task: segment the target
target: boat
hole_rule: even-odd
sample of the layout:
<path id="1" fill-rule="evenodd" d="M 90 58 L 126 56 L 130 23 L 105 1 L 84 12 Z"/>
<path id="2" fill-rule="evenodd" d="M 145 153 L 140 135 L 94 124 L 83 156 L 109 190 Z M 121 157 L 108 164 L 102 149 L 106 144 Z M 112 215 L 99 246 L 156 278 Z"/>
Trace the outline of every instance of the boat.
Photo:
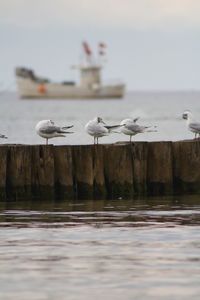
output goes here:
<path id="1" fill-rule="evenodd" d="M 82 45 L 83 53 L 83 57 L 81 63 L 74 67 L 80 71 L 80 81 L 81 82 L 77 83 L 73 81 L 53 82 L 47 78 L 37 76 L 33 70 L 28 68 L 22 67 L 17 67 L 15 71 L 17 87 L 18 88 L 19 96 L 26 99 L 31 98 L 36 98 L 57 99 L 61 98 L 66 99 L 70 99 L 75 98 L 79 99 L 86 98 L 84 99 L 90 98 L 94 99 L 101 98 L 121 98 L 124 96 L 125 88 L 125 84 L 121 82 L 115 82 L 107 84 L 103 83 L 101 77 L 102 70 L 105 64 L 105 57 L 104 59 L 106 45 L 103 43 L 99 43 L 98 48 L 98 59 L 94 59 L 93 53 L 87 42 L 83 42 Z"/>

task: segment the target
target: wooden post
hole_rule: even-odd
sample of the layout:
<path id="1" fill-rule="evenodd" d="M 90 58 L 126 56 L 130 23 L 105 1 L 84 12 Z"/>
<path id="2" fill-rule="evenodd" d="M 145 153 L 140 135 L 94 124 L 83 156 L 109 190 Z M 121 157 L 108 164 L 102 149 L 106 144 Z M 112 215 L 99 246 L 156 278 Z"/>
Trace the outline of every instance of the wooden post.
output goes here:
<path id="1" fill-rule="evenodd" d="M 179 141 L 173 143 L 173 150 L 174 172 L 174 189 L 175 193 L 200 193 L 200 140 L 192 141 Z"/>
<path id="2" fill-rule="evenodd" d="M 106 186 L 108 194 L 108 197 L 112 199 L 117 198 L 131 198 L 133 195 L 133 174 L 132 157 L 129 144 L 116 144 L 114 145 L 105 145 L 104 148 L 105 174 L 106 182 Z"/>
<path id="3" fill-rule="evenodd" d="M 17 145 L 12 145 L 8 148 L 7 171 L 7 194 L 9 198 L 20 199 L 27 197 L 27 200 L 30 200 L 31 194 L 31 164 L 32 166 L 31 157 L 31 146 Z"/>
<path id="4" fill-rule="evenodd" d="M 73 172 L 72 151 L 72 147 L 70 146 L 55 146 L 54 149 L 55 170 L 55 179 L 56 193 L 56 197 L 63 199 L 73 199 L 74 197 L 73 182 Z"/>
<path id="5" fill-rule="evenodd" d="M 104 149 L 103 145 L 99 145 L 101 144 L 92 146 L 91 144 L 91 146 L 93 150 L 93 177 L 94 175 L 93 182 L 93 193 L 94 199 L 106 199 L 107 194 L 106 189 L 105 183 L 104 166 L 104 153 L 103 149 Z"/>
<path id="6" fill-rule="evenodd" d="M 0 201 L 6 199 L 6 187 L 7 181 L 6 183 L 7 171 L 7 158 L 8 146 L 6 145 L 1 145 L 0 148 Z"/>
<path id="7" fill-rule="evenodd" d="M 148 194 L 153 195 L 161 195 L 172 194 L 173 190 L 173 170 L 172 147 L 172 142 L 152 142 L 148 144 L 148 152 L 147 175 L 147 180 Z"/>
<path id="8" fill-rule="evenodd" d="M 92 146 L 88 145 L 83 145 L 79 146 L 74 146 L 72 147 L 73 151 L 73 167 L 74 185 L 75 197 L 78 199 L 92 199 L 93 197 L 93 184 L 94 180 L 93 167 L 93 161 Z"/>
<path id="9" fill-rule="evenodd" d="M 53 146 L 51 145 L 45 146 L 47 145 L 37 145 L 32 147 L 32 191 L 33 197 L 39 197 L 44 199 L 53 198 L 54 196 L 54 155 Z"/>
<path id="10" fill-rule="evenodd" d="M 103 199 L 133 198 L 134 196 L 155 195 L 166 195 L 174 193 L 200 193 L 200 140 L 191 141 L 167 142 L 148 142 L 125 143 L 106 145 L 57 146 L 49 145 L 0 145 L 0 200 L 9 198 L 20 199 L 40 198 L 41 200 L 58 198 L 63 199 L 94 199 L 98 198 Z"/>
<path id="11" fill-rule="evenodd" d="M 148 147 L 148 143 L 146 142 L 135 142 L 131 144 L 130 145 L 132 155 L 133 173 L 133 175 L 134 193 L 137 195 L 143 195 L 147 193 L 147 159 Z"/>

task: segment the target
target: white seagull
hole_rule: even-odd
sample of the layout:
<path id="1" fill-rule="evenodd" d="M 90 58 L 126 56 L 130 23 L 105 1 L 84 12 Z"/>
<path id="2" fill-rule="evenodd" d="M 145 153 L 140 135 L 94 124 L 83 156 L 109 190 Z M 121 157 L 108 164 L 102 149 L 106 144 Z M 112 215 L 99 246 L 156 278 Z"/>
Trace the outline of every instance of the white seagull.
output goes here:
<path id="1" fill-rule="evenodd" d="M 73 125 L 69 126 L 62 127 L 55 125 L 55 123 L 51 120 L 43 120 L 39 122 L 38 122 L 35 128 L 38 135 L 46 139 L 46 143 L 48 146 L 48 139 L 56 137 L 65 137 L 65 134 L 74 133 L 72 132 L 65 131 L 68 129 L 73 127 Z"/>
<path id="2" fill-rule="evenodd" d="M 192 111 L 186 110 L 188 111 L 184 111 L 183 115 L 182 113 L 182 118 L 186 120 L 187 126 L 189 130 L 195 134 L 195 138 L 198 136 L 196 135 L 200 135 L 200 122 L 198 122 L 194 121 L 193 116 L 191 112 Z"/>
<path id="3" fill-rule="evenodd" d="M 96 141 L 98 145 L 98 138 L 100 137 L 107 136 L 115 129 L 120 127 L 120 125 L 116 125 L 112 126 L 107 125 L 102 119 L 101 117 L 95 117 L 94 119 L 89 121 L 85 126 L 85 129 L 88 134 L 94 137 L 94 145 Z"/>
<path id="4" fill-rule="evenodd" d="M 139 118 L 140 117 L 133 119 L 125 119 L 119 124 L 122 125 L 121 130 L 121 132 L 125 134 L 130 136 L 130 143 L 131 141 L 133 136 L 139 133 L 150 132 L 156 132 L 157 130 L 152 129 L 148 129 L 152 127 L 153 126 L 143 126 L 136 124 L 136 123 Z M 155 125 L 154 128 L 156 127 Z"/>

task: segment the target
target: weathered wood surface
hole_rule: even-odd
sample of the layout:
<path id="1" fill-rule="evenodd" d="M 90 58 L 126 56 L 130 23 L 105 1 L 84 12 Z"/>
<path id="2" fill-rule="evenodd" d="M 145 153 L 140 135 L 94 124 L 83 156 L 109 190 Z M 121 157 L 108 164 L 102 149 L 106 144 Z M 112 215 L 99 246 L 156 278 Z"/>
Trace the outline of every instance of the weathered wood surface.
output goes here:
<path id="1" fill-rule="evenodd" d="M 147 193 L 147 159 L 148 147 L 148 143 L 146 142 L 141 142 L 139 143 L 133 143 L 130 145 L 131 149 L 132 160 L 133 174 L 133 183 L 134 193 L 138 195 L 143 195 Z"/>
<path id="2" fill-rule="evenodd" d="M 58 198 L 63 198 L 67 197 L 69 199 L 73 199 L 74 195 L 73 171 L 72 154 L 72 147 L 68 146 L 57 146 L 55 147 L 54 148 L 54 156 L 55 176 L 55 186 L 56 192 L 55 192 Z"/>
<path id="3" fill-rule="evenodd" d="M 7 157 L 8 147 L 3 145 L 0 148 L 0 199 L 5 199 L 6 197 L 6 188 L 7 184 L 6 180 L 7 174 Z"/>
<path id="4" fill-rule="evenodd" d="M 179 142 L 173 143 L 173 162 L 174 172 L 173 176 L 174 180 L 174 191 L 178 193 L 200 193 L 200 141 L 186 141 L 184 142 Z"/>
<path id="5" fill-rule="evenodd" d="M 21 145 L 17 146 L 10 146 L 7 150 L 7 165 L 6 184 L 6 188 L 8 196 L 13 195 L 17 198 L 23 198 L 23 196 L 31 197 L 31 188 L 32 184 L 31 179 L 31 171 L 32 159 L 31 161 L 32 155 L 32 147 L 25 147 Z"/>
<path id="6" fill-rule="evenodd" d="M 114 146 L 106 145 L 104 148 L 104 161 L 105 177 L 107 190 L 109 197 L 114 198 L 122 197 L 131 198 L 133 195 L 133 174 L 132 157 L 131 152 L 130 145 L 120 145 L 118 144 Z"/>
<path id="7" fill-rule="evenodd" d="M 149 194 L 171 194 L 173 190 L 173 180 L 172 147 L 172 143 L 170 142 L 153 142 L 148 144 L 148 148 L 147 169 L 147 189 Z"/>
<path id="8" fill-rule="evenodd" d="M 168 195 L 178 193 L 200 193 L 200 140 L 168 142 L 147 142 L 121 143 L 102 145 L 76 145 L 72 146 L 34 145 L 0 145 L 0 199 L 3 200 L 12 198 L 17 199 L 23 199 L 38 198 L 42 200 L 51 198 L 56 199 L 78 199 L 133 198 L 137 196 L 152 195 Z"/>
<path id="9" fill-rule="evenodd" d="M 54 195 L 55 174 L 54 165 L 54 147 L 51 145 L 37 145 L 30 148 L 32 148 L 31 165 L 30 167 L 31 171 L 31 182 L 32 192 L 33 196 L 40 197 L 53 197 Z"/>
<path id="10" fill-rule="evenodd" d="M 93 148 L 88 145 L 82 145 L 80 146 L 75 146 L 72 148 L 73 154 L 73 166 L 74 186 L 75 190 L 74 188 L 75 197 L 79 199 L 84 199 L 86 198 L 91 199 L 93 196 L 93 182 L 94 178 L 93 165 L 93 156 L 92 149 Z"/>

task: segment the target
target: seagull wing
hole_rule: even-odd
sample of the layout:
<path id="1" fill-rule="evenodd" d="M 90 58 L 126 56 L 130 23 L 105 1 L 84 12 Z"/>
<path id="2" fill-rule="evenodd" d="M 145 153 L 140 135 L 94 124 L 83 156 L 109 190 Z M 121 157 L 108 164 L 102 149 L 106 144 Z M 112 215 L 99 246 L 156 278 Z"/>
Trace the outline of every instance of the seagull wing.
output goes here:
<path id="1" fill-rule="evenodd" d="M 91 122 L 86 125 L 86 129 L 88 133 L 95 136 L 95 135 L 108 134 L 108 130 L 103 124 Z"/>
<path id="2" fill-rule="evenodd" d="M 140 126 L 136 124 L 126 124 L 125 127 L 126 128 L 131 131 L 137 133 L 143 132 L 145 129 L 145 127 L 144 126 Z"/>
<path id="3" fill-rule="evenodd" d="M 194 131 L 200 132 L 200 123 L 191 123 L 190 122 L 189 127 L 191 130 L 196 130 Z"/>
<path id="4" fill-rule="evenodd" d="M 57 126 L 42 126 L 44 127 L 40 128 L 40 132 L 46 134 L 50 134 L 61 133 L 65 133 L 65 131 L 61 128 Z"/>

